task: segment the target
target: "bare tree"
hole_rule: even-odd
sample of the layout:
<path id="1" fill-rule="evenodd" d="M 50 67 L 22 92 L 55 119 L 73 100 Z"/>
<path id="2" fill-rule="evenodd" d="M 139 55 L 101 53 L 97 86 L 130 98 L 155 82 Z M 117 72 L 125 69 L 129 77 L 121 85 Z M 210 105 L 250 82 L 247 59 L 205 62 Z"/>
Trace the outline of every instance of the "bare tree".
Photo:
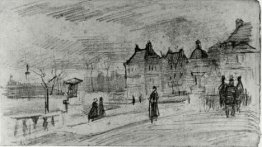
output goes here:
<path id="1" fill-rule="evenodd" d="M 36 75 L 40 76 L 42 82 L 41 83 L 42 87 L 44 88 L 46 92 L 45 107 L 45 113 L 48 112 L 49 112 L 49 96 L 50 94 L 49 89 L 51 86 L 51 93 L 56 82 L 56 80 L 60 78 L 64 72 L 62 71 L 61 70 L 59 74 L 57 74 L 57 72 L 52 71 L 50 76 L 47 76 L 46 71 L 45 72 L 43 68 L 42 69 L 38 69 L 38 72 L 37 72 L 33 70 L 30 70 L 36 74 Z"/>
<path id="2" fill-rule="evenodd" d="M 94 68 L 94 64 L 91 62 L 86 61 L 85 63 L 87 71 L 88 70 L 90 70 L 90 74 L 91 82 L 92 91 L 94 92 L 93 79 L 92 75 Z"/>
<path id="3" fill-rule="evenodd" d="M 105 61 L 104 64 L 106 71 L 107 74 L 106 74 L 107 88 L 107 92 L 109 92 L 109 85 L 110 87 L 109 81 L 109 77 L 108 76 L 109 70 L 111 66 L 111 62 L 109 61 Z"/>

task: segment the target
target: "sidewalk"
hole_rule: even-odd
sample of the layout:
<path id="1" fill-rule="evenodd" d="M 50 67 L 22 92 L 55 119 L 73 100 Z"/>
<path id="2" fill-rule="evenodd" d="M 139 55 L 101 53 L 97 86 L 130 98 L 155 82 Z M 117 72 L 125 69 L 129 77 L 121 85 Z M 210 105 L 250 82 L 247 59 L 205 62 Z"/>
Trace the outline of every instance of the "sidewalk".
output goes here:
<path id="1" fill-rule="evenodd" d="M 83 116 L 82 118 L 79 118 L 72 121 L 63 128 L 57 131 L 60 132 L 64 132 L 75 133 L 81 135 L 89 135 L 91 136 L 95 134 L 99 134 L 103 132 L 105 132 L 126 126 L 131 125 L 133 125 L 146 122 L 150 123 L 148 113 L 148 104 L 144 103 L 138 103 L 134 105 L 135 106 L 128 104 L 130 105 L 123 105 L 118 109 L 110 110 L 106 112 L 107 116 L 103 118 L 97 120 L 93 122 L 88 122 L 87 118 Z M 160 106 L 159 104 L 160 114 L 160 118 L 166 116 L 176 113 L 175 111 L 179 110 L 173 108 L 175 107 L 165 108 L 168 104 L 161 104 Z M 182 104 L 178 104 L 179 106 Z M 172 106 L 174 105 L 173 103 Z"/>

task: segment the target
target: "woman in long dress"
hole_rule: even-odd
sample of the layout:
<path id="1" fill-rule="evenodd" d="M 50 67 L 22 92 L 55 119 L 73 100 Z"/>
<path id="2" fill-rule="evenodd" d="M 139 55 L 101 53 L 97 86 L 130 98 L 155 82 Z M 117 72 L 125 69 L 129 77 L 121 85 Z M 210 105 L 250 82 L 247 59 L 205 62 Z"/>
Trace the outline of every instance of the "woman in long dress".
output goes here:
<path id="1" fill-rule="evenodd" d="M 103 103 L 103 99 L 104 98 L 100 97 L 99 102 L 99 107 L 98 105 L 99 113 L 99 117 L 103 117 L 105 114 L 105 112 Z"/>
<path id="2" fill-rule="evenodd" d="M 98 117 L 98 107 L 97 100 L 98 102 L 97 98 L 95 98 L 93 104 L 92 102 L 92 107 L 88 115 L 88 123 L 90 120 L 90 118 L 93 122 L 94 120 L 94 119 Z"/>

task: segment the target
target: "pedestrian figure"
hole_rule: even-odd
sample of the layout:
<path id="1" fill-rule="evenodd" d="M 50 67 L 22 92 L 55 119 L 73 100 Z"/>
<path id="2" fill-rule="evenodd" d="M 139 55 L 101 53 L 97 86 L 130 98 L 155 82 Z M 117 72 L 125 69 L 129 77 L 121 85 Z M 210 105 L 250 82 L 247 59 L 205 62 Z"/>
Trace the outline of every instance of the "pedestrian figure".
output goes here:
<path id="1" fill-rule="evenodd" d="M 55 126 L 55 122 L 54 117 L 53 115 L 51 118 L 51 123 L 54 127 Z"/>
<path id="2" fill-rule="evenodd" d="M 240 109 L 241 103 L 244 99 L 244 88 L 241 80 L 241 76 L 240 76 L 236 79 L 238 79 L 238 82 L 236 86 L 236 91 L 237 89 L 236 94 L 236 111 L 240 113 Z"/>
<path id="3" fill-rule="evenodd" d="M 142 101 L 142 94 L 140 94 L 139 99 L 140 104 Z"/>
<path id="4" fill-rule="evenodd" d="M 101 97 L 100 96 L 99 103 L 99 107 L 98 105 L 99 112 L 99 116 L 102 117 L 106 114 L 105 113 L 103 102 L 103 98 Z"/>
<path id="5" fill-rule="evenodd" d="M 152 124 L 153 122 L 153 120 L 157 120 L 157 119 L 160 114 L 159 115 L 158 102 L 159 97 L 158 95 L 156 86 L 153 86 L 153 91 L 150 95 L 149 102 L 149 117 L 151 121 Z"/>
<path id="6" fill-rule="evenodd" d="M 221 81 L 222 82 L 218 89 L 219 89 L 220 103 L 220 107 L 223 108 L 225 104 L 225 98 L 226 92 L 225 92 L 227 84 L 225 82 L 225 76 L 222 76 Z"/>
<path id="7" fill-rule="evenodd" d="M 132 103 L 134 106 L 135 102 L 135 98 L 133 94 L 132 99 Z"/>
<path id="8" fill-rule="evenodd" d="M 234 82 L 233 77 L 230 77 L 229 83 L 227 87 L 226 88 L 225 104 L 226 114 L 227 117 L 229 117 L 229 112 L 231 108 L 231 116 L 235 116 L 235 107 L 236 93 L 236 89 L 234 85 Z"/>
<path id="9" fill-rule="evenodd" d="M 48 131 L 48 120 L 47 122 L 48 117 L 43 117 L 43 126 L 44 130 Z"/>
<path id="10" fill-rule="evenodd" d="M 94 98 L 94 100 L 92 104 L 92 107 L 88 115 L 88 123 L 90 120 L 90 118 L 93 122 L 94 120 L 94 119 L 98 117 L 98 107 L 97 100 L 98 102 L 97 98 Z"/>

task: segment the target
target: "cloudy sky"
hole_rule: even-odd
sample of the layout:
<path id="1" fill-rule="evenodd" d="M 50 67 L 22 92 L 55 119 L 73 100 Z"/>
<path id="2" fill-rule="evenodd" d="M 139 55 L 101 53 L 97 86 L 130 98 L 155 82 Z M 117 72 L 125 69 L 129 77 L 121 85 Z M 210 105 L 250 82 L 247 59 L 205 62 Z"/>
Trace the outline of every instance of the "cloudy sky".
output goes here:
<path id="1" fill-rule="evenodd" d="M 151 40 L 153 47 L 159 54 L 161 50 L 164 54 L 170 46 L 174 52 L 183 47 L 188 57 L 194 48 L 195 40 L 200 39 L 204 50 L 211 46 L 219 41 L 225 40 L 235 28 L 235 19 L 240 18 L 247 22 L 251 22 L 253 26 L 251 45 L 259 50 L 259 9 L 258 2 L 254 1 L 240 0 L 224 0 L 220 1 L 210 0 L 146 0 L 55 0 L 0 0 L 0 67 L 1 69 L 0 78 L 1 83 L 4 83 L 11 73 L 18 79 L 24 78 L 25 64 L 27 63 L 34 68 L 41 66 L 50 67 L 57 62 L 61 63 L 68 62 L 72 63 L 71 67 L 78 64 L 82 64 L 83 60 L 89 59 L 99 54 L 110 53 L 121 54 L 122 59 L 118 61 L 126 60 L 133 51 L 135 44 L 137 44 L 143 49 L 147 40 Z"/>

